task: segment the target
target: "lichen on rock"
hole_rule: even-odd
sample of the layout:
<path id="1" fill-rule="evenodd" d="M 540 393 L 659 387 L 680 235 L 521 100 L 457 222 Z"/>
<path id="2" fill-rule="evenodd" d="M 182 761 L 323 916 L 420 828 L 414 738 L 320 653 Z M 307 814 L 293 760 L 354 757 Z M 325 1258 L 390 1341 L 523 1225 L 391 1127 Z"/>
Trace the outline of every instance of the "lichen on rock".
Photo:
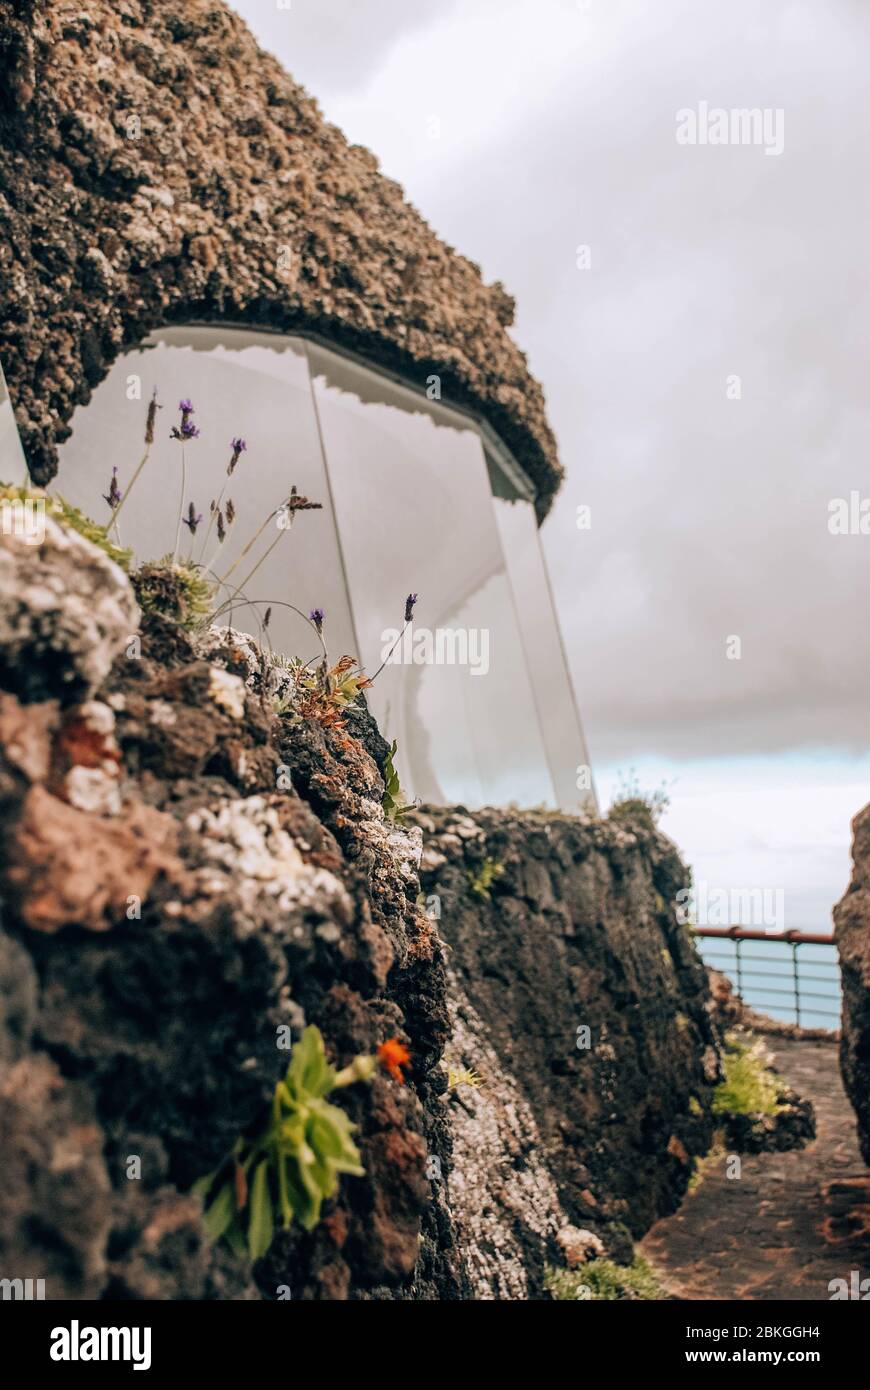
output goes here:
<path id="1" fill-rule="evenodd" d="M 138 628 L 139 614 L 131 588 L 123 572 L 100 550 L 49 514 L 44 517 L 44 538 L 36 545 L 23 536 L 3 533 L 0 548 L 0 678 L 4 687 L 28 701 L 58 698 L 65 702 L 84 698 L 105 679 L 115 659 Z"/>

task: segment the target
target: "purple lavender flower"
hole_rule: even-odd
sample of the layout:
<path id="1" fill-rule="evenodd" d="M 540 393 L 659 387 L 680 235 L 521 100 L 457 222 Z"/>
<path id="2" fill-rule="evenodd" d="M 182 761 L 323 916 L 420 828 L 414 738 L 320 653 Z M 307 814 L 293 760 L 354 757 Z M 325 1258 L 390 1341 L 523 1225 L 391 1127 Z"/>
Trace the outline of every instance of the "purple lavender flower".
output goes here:
<path id="1" fill-rule="evenodd" d="M 193 502 L 190 502 L 187 517 L 182 518 L 183 524 L 187 526 L 192 536 L 194 536 L 198 526 L 203 520 L 202 514 L 197 514 Z"/>
<path id="2" fill-rule="evenodd" d="M 314 625 L 318 634 L 321 635 L 325 615 L 322 609 L 317 608 L 311 611 L 309 615 L 309 619 Z"/>
<path id="3" fill-rule="evenodd" d="M 232 475 L 241 453 L 247 449 L 246 441 L 238 437 L 231 440 L 232 455 L 227 470 L 227 475 Z"/>
<path id="4" fill-rule="evenodd" d="M 194 412 L 194 407 L 189 399 L 184 399 L 179 402 L 179 409 L 181 413 L 181 420 L 179 425 L 172 428 L 170 437 L 185 442 L 197 438 L 200 433 L 199 429 L 193 424 L 190 418 Z"/>
<path id="5" fill-rule="evenodd" d="M 405 623 L 411 622 L 413 615 L 413 610 L 418 600 L 418 596 L 415 592 L 407 596 L 405 604 L 405 610 L 404 619 Z"/>
<path id="6" fill-rule="evenodd" d="M 118 467 L 113 467 L 108 493 L 102 496 L 113 512 L 120 503 L 122 499 L 122 494 L 118 488 L 117 479 Z"/>

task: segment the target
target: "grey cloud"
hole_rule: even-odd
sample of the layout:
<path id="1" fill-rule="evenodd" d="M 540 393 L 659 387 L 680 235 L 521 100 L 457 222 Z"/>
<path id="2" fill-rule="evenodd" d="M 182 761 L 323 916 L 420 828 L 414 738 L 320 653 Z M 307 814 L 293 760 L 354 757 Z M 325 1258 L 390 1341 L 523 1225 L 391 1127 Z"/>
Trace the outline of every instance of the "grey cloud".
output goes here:
<path id="1" fill-rule="evenodd" d="M 422 4 L 408 4 L 406 0 L 292 0 L 288 8 L 278 10 L 276 0 L 236 0 L 232 7 L 244 18 L 263 47 L 276 54 L 292 75 L 320 99 L 335 90 L 347 91 L 364 83 L 375 65 L 381 61 L 401 35 L 430 25 L 436 15 L 440 18 L 453 9 L 459 0 L 438 0 L 437 8 Z"/>
<path id="2" fill-rule="evenodd" d="M 821 8 L 782 0 L 721 4 L 668 0 L 653 7 L 592 5 L 590 23 L 625 23 L 609 63 L 585 63 L 554 89 L 539 90 L 530 76 L 483 155 L 456 159 L 448 179 L 416 166 L 386 166 L 442 235 L 507 285 L 518 300 L 517 336 L 544 384 L 568 477 L 544 538 L 593 759 L 745 753 L 815 745 L 867 748 L 870 646 L 862 619 L 870 583 L 870 537 L 829 535 L 827 504 L 856 488 L 870 498 L 866 247 L 870 222 L 865 143 L 870 107 L 866 78 L 870 12 L 845 0 Z M 681 148 L 675 140 L 675 112 L 703 100 L 724 107 L 783 107 L 786 149 L 776 158 L 755 147 Z M 353 40 L 337 30 L 330 46 L 323 35 L 294 63 L 290 49 L 279 54 L 317 96 L 319 77 L 334 90 L 351 64 Z M 392 41 L 398 7 L 365 5 L 378 18 L 366 52 L 370 61 Z M 579 502 L 593 507 L 592 532 L 577 532 L 574 517 Z M 580 242 L 592 245 L 592 270 L 577 271 L 574 252 Z M 726 661 L 725 638 L 742 637 L 742 660 Z M 743 399 L 726 400 L 726 376 L 741 376 Z"/>

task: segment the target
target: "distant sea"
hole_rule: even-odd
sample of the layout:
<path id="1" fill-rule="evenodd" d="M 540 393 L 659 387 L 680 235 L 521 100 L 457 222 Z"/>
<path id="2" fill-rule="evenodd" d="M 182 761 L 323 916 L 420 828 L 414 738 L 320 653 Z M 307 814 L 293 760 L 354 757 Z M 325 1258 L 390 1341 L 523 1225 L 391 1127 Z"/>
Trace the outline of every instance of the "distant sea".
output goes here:
<path id="1" fill-rule="evenodd" d="M 708 758 L 691 761 L 645 758 L 596 769 L 596 783 L 603 808 L 619 795 L 628 774 L 648 793 L 664 786 L 670 801 L 660 827 L 673 840 L 691 871 L 695 889 L 780 893 L 783 928 L 825 935 L 833 932 L 832 909 L 848 886 L 851 870 L 851 819 L 870 799 L 870 755 L 827 749 L 807 749 L 763 757 Z M 743 996 L 749 1004 L 778 1019 L 797 1021 L 792 987 L 794 966 L 791 947 L 772 939 L 741 943 Z M 809 1027 L 838 1027 L 841 992 L 834 946 L 799 946 L 800 1022 Z M 708 963 L 724 970 L 737 986 L 738 977 L 735 946 L 730 940 L 697 938 L 701 954 Z M 767 921 L 744 921 L 744 925 L 766 929 Z"/>

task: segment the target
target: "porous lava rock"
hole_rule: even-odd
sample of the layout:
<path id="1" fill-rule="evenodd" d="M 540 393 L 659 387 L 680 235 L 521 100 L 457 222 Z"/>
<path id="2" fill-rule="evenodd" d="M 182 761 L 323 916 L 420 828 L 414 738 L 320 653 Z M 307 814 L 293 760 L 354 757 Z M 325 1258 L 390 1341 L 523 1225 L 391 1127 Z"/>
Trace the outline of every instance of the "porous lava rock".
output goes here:
<path id="1" fill-rule="evenodd" d="M 536 1297 L 542 1294 L 545 1263 L 565 1263 L 558 1232 L 574 1227 L 591 1232 L 617 1260 L 631 1260 L 632 1242 L 660 1215 L 674 1211 L 685 1192 L 695 1157 L 706 1153 L 713 1131 L 710 1099 L 719 1075 L 719 1035 L 712 1014 L 706 972 L 689 933 L 675 920 L 675 895 L 690 879 L 675 849 L 642 810 L 633 819 L 597 819 L 487 808 L 477 812 L 429 806 L 416 815 L 426 838 L 421 871 L 426 899 L 449 946 L 452 1032 L 446 1055 L 456 1074 L 474 1070 L 481 1084 L 459 1083 L 451 1093 L 454 1160 L 446 1178 L 452 1215 L 478 1297 Z"/>
<path id="2" fill-rule="evenodd" d="M 84 696 L 105 679 L 116 656 L 135 633 L 139 614 L 129 583 L 119 568 L 99 549 L 50 515 L 45 515 L 43 537 L 31 539 L 6 526 L 0 553 L 0 588 L 5 596 L 0 613 L 0 678 L 4 687 L 31 702 L 52 695 L 66 702 Z"/>
<path id="3" fill-rule="evenodd" d="M 424 389 L 431 374 L 440 377 L 442 398 L 481 412 L 504 439 L 535 484 L 539 514 L 544 515 L 562 476 L 554 439 L 546 419 L 543 394 L 508 332 L 514 303 L 500 284 L 483 285 L 479 268 L 438 239 L 371 154 L 324 120 L 315 101 L 255 42 L 242 19 L 220 0 L 90 0 L 0 0 L 0 354 L 33 479 L 49 482 L 75 406 L 86 401 L 119 352 L 165 323 L 219 321 L 318 334 L 405 374 Z"/>
<path id="4" fill-rule="evenodd" d="M 289 1286 L 293 1297 L 395 1297 L 412 1285 L 458 1291 L 464 1286 L 448 1223 L 424 1171 L 430 1150 L 447 1159 L 450 1135 L 431 1097 L 444 1087 L 439 1062 L 448 1027 L 442 946 L 417 902 L 420 835 L 384 823 L 379 769 L 353 735 L 277 715 L 268 697 L 246 685 L 244 653 L 207 633 L 198 643 L 156 616 L 144 618 L 139 643 L 125 645 L 89 703 L 67 705 L 65 670 L 51 667 L 32 704 L 7 688 L 0 699 L 0 889 L 3 901 L 0 971 L 4 987 L 0 1049 L 0 1161 L 7 1176 L 4 1225 L 0 1225 L 0 1266 L 49 1280 L 47 1297 L 274 1298 Z M 395 1035 L 409 1047 L 413 1063 L 407 1085 L 384 1073 L 341 1096 L 355 1124 L 365 1177 L 345 1180 L 315 1232 L 283 1231 L 254 1272 L 205 1239 L 200 1203 L 190 1186 L 224 1157 L 239 1136 L 262 1121 L 289 1057 L 278 1040 L 310 1023 L 320 1027 L 331 1059 L 338 1067 Z M 135 627 L 140 620 L 125 575 L 84 539 L 95 609 L 109 590 Z M 116 797 L 83 810 L 79 772 L 109 768 Z M 21 607 L 21 592 L 0 594 L 0 632 L 9 632 L 8 610 Z M 64 546 L 53 546 L 38 563 L 64 565 Z"/>

